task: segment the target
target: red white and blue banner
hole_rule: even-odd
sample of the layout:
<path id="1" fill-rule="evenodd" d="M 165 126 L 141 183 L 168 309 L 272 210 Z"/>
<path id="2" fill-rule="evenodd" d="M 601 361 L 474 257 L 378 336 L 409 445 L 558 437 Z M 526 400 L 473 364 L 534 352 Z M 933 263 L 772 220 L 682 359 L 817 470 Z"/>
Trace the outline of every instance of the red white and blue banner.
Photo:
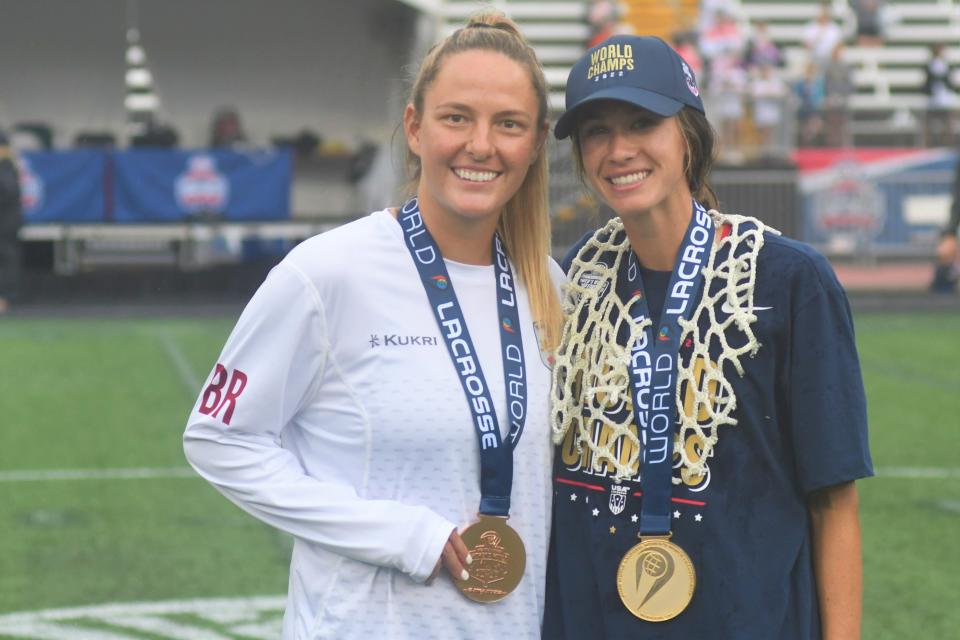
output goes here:
<path id="1" fill-rule="evenodd" d="M 952 178 L 958 158 L 956 152 L 948 149 L 802 149 L 795 152 L 794 158 L 800 173 L 800 192 L 803 199 L 803 219 L 799 231 L 802 239 L 832 254 L 874 253 L 928 253 L 949 216 Z"/>
<path id="2" fill-rule="evenodd" d="M 18 166 L 23 214 L 25 223 L 74 222 L 100 222 L 104 220 L 105 204 L 105 183 L 108 167 L 108 154 L 100 150 L 72 150 L 68 151 L 28 151 L 18 154 Z"/>
<path id="3" fill-rule="evenodd" d="M 212 151 L 131 150 L 114 153 L 113 200 L 113 220 L 117 222 L 170 222 L 211 217 L 234 221 L 248 221 L 286 219 L 290 217 L 290 189 L 292 177 L 292 158 L 290 150 Z"/>

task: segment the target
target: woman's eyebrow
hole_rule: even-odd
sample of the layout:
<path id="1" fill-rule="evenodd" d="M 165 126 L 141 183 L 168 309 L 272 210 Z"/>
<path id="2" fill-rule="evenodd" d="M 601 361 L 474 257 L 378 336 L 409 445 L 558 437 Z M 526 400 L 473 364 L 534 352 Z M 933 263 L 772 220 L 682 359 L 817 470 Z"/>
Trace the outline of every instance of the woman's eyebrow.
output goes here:
<path id="1" fill-rule="evenodd" d="M 438 103 L 434 109 L 453 109 L 463 111 L 473 111 L 473 108 L 468 104 L 454 101 Z"/>
<path id="2" fill-rule="evenodd" d="M 530 118 L 531 116 L 529 113 L 521 109 L 511 109 L 497 112 L 494 115 L 497 117 Z"/>

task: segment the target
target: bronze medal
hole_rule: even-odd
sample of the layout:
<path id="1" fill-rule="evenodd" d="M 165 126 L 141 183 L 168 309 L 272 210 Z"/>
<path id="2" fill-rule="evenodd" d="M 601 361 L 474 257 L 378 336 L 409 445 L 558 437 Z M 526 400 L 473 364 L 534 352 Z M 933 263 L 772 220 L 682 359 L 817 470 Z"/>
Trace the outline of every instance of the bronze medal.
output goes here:
<path id="1" fill-rule="evenodd" d="M 456 587 L 468 598 L 478 603 L 490 603 L 498 601 L 510 594 L 519 584 L 523 576 L 525 568 L 525 551 L 523 541 L 517 532 L 508 525 L 505 518 L 481 514 L 478 520 L 461 533 L 461 537 L 472 557 L 472 564 L 467 567 L 470 578 L 465 581 L 455 580 Z"/>
<path id="2" fill-rule="evenodd" d="M 632 614 L 645 621 L 658 622 L 669 620 L 680 614 L 688 605 L 692 598 L 696 582 L 695 570 L 689 556 L 677 545 L 669 541 L 669 536 L 641 538 L 641 542 L 630 549 L 621 560 L 617 574 L 618 592 L 623 603 Z"/>

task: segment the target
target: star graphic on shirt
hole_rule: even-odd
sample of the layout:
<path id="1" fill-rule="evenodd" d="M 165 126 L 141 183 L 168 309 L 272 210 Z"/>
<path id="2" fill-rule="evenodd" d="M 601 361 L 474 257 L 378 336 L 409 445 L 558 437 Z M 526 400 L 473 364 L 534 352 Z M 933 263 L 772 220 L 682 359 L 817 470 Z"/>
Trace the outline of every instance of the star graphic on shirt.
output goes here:
<path id="1" fill-rule="evenodd" d="M 698 513 L 698 514 L 695 515 L 695 521 L 698 522 L 702 521 L 702 515 Z"/>
<path id="2" fill-rule="evenodd" d="M 577 499 L 577 494 L 575 493 L 571 493 L 570 498 L 571 501 L 576 501 Z"/>
<path id="3" fill-rule="evenodd" d="M 599 515 L 599 510 L 596 508 L 595 507 L 592 511 L 592 515 L 595 517 Z"/>
<path id="4" fill-rule="evenodd" d="M 678 510 L 675 510 L 673 514 L 674 519 L 679 519 L 681 514 L 680 513 Z"/>
<path id="5" fill-rule="evenodd" d="M 371 348 L 379 346 L 380 342 L 379 343 L 379 339 L 376 334 L 372 334 L 369 341 L 370 345 Z"/>
<path id="6" fill-rule="evenodd" d="M 616 528 L 615 526 L 611 526 L 609 529 L 610 534 L 615 534 L 616 532 Z"/>
<path id="7" fill-rule="evenodd" d="M 638 520 L 638 516 L 635 514 L 634 513 L 631 517 L 631 521 L 635 524 Z"/>

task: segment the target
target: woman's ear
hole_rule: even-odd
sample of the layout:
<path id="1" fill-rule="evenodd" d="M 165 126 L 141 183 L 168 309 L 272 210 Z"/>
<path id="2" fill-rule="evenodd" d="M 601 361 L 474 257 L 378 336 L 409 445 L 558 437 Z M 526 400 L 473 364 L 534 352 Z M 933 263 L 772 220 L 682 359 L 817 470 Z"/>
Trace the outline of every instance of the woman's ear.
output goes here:
<path id="1" fill-rule="evenodd" d="M 408 103 L 405 109 L 403 119 L 403 123 L 407 144 L 412 153 L 418 156 L 420 155 L 420 136 L 421 118 L 413 104 Z"/>

